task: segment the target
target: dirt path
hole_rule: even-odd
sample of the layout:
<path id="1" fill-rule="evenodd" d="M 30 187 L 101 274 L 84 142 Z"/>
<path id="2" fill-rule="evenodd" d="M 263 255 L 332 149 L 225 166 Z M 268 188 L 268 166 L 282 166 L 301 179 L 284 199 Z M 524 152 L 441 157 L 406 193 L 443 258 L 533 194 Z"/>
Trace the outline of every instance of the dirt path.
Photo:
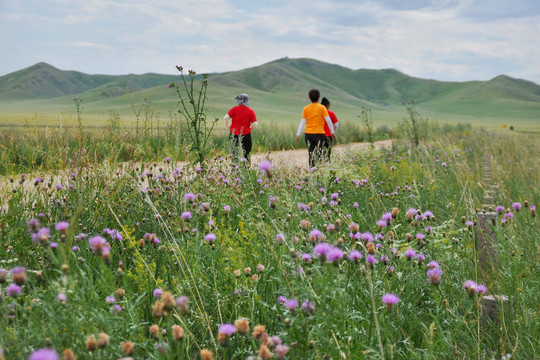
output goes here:
<path id="1" fill-rule="evenodd" d="M 306 149 L 300 149 L 296 150 L 277 151 L 266 153 L 258 153 L 252 155 L 252 163 L 257 163 L 265 159 L 269 159 L 272 163 L 280 165 L 282 167 L 297 167 L 306 168 L 308 165 L 308 153 Z M 348 153 L 368 149 L 371 144 L 364 142 L 362 143 L 355 143 L 344 145 L 335 145 L 332 149 L 332 155 L 333 159 L 338 160 Z M 391 146 L 393 140 L 384 140 L 375 142 L 375 148 L 387 148 Z"/>
<path id="2" fill-rule="evenodd" d="M 36 188 L 35 181 L 36 177 L 40 177 L 42 181 L 37 187 L 47 188 L 50 182 L 52 190 L 60 183 L 69 183 L 70 172 L 66 170 L 53 174 L 26 174 L 25 181 L 21 183 L 19 176 L 7 177 L 0 177 L 0 214 L 8 209 L 7 203 L 13 191 L 33 192 Z M 308 153 L 306 149 L 275 151 L 264 153 L 256 153 L 252 155 L 252 163 L 259 163 L 263 160 L 268 159 L 277 167 L 284 169 L 306 169 L 308 165 Z M 347 154 L 368 149 L 370 145 L 369 143 L 354 143 L 345 145 L 337 145 L 332 148 L 332 157 L 334 162 L 338 162 L 342 159 L 346 158 Z M 188 163 L 185 162 L 177 162 L 173 164 L 157 163 L 146 163 L 145 168 L 153 168 L 154 171 L 160 167 L 167 168 L 167 167 L 182 168 Z M 133 169 L 133 164 L 125 164 L 120 165 L 108 164 L 103 164 L 103 167 L 107 167 L 117 173 L 122 171 L 129 167 Z M 375 148 L 387 148 L 391 146 L 392 140 L 375 141 Z"/>

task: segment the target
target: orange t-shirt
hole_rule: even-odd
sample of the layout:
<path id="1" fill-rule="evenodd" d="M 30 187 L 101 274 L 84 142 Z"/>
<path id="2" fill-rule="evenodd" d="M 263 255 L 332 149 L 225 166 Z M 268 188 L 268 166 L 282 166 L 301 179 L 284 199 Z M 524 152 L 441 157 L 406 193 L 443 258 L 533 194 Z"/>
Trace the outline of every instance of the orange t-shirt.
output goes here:
<path id="1" fill-rule="evenodd" d="M 326 107 L 318 103 L 312 103 L 303 108 L 302 118 L 306 119 L 305 134 L 324 134 L 325 117 L 329 115 Z"/>

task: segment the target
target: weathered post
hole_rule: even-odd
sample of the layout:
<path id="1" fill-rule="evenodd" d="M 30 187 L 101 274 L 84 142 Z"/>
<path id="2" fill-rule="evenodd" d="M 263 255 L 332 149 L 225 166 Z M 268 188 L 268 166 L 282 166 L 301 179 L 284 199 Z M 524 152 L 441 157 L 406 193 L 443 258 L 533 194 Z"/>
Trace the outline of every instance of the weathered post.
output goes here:
<path id="1" fill-rule="evenodd" d="M 483 160 L 484 170 L 483 180 L 488 190 L 485 190 L 483 197 L 483 211 L 477 213 L 477 248 L 480 276 L 490 289 L 492 274 L 497 270 L 498 257 L 497 250 L 498 240 L 494 230 L 497 222 L 497 213 L 493 212 L 496 194 L 500 186 L 492 184 L 491 171 L 489 157 L 486 153 Z M 482 314 L 480 321 L 484 327 L 491 321 L 502 329 L 503 320 L 512 318 L 512 305 L 507 296 L 503 295 L 486 295 L 481 298 Z"/>

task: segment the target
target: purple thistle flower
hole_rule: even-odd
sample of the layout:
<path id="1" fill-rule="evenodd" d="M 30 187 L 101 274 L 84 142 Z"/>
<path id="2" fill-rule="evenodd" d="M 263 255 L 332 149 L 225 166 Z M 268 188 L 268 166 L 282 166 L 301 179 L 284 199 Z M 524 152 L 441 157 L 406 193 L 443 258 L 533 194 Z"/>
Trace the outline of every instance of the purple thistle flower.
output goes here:
<path id="1" fill-rule="evenodd" d="M 419 212 L 416 209 L 412 208 L 411 208 L 407 210 L 406 215 L 409 219 L 411 219 Z"/>
<path id="2" fill-rule="evenodd" d="M 45 348 L 36 351 L 30 355 L 29 360 L 57 360 L 59 359 L 59 355 L 53 350 Z"/>
<path id="3" fill-rule="evenodd" d="M 469 229 L 475 224 L 471 221 L 466 221 L 465 224 Z"/>
<path id="4" fill-rule="evenodd" d="M 476 286 L 476 290 L 475 290 L 478 295 L 482 296 L 487 290 L 487 288 L 483 285 L 479 284 Z"/>
<path id="5" fill-rule="evenodd" d="M 276 345 L 280 345 L 282 342 L 281 338 L 278 336 L 272 336 L 270 339 L 272 343 L 272 344 Z"/>
<path id="6" fill-rule="evenodd" d="M 163 293 L 163 290 L 160 288 L 156 288 L 153 292 L 153 296 L 156 298 L 160 298 Z"/>
<path id="7" fill-rule="evenodd" d="M 443 272 L 438 268 L 432 268 L 434 269 L 429 269 L 426 273 L 431 284 L 432 283 L 433 285 L 437 285 L 440 283 Z"/>
<path id="8" fill-rule="evenodd" d="M 369 233 L 370 232 L 365 232 L 360 235 L 360 239 L 364 241 L 365 243 L 369 242 L 373 242 L 374 241 L 374 237 L 373 234 Z"/>
<path id="9" fill-rule="evenodd" d="M 318 240 L 323 239 L 325 238 L 324 234 L 319 230 L 317 229 L 313 229 L 309 234 L 309 238 L 312 239 Z"/>
<path id="10" fill-rule="evenodd" d="M 53 250 L 57 248 L 58 246 L 59 245 L 55 242 L 51 242 L 49 245 L 52 250 L 53 248 Z"/>
<path id="11" fill-rule="evenodd" d="M 302 303 L 301 308 L 303 311 L 309 314 L 313 314 L 315 311 L 315 307 L 313 302 L 307 300 Z"/>
<path id="12" fill-rule="evenodd" d="M 359 224 L 352 222 L 348 227 L 349 230 L 353 233 L 357 233 L 359 230 Z"/>
<path id="13" fill-rule="evenodd" d="M 101 253 L 103 250 L 105 243 L 106 245 L 106 240 L 102 237 L 98 235 L 95 236 L 90 238 L 89 240 L 89 244 L 92 250 L 97 253 Z"/>
<path id="14" fill-rule="evenodd" d="M 422 233 L 417 233 L 416 235 L 416 239 L 419 240 L 423 240 L 425 239 L 425 235 Z"/>
<path id="15" fill-rule="evenodd" d="M 326 255 L 326 260 L 329 262 L 333 262 L 338 263 L 343 257 L 343 251 L 340 249 L 336 247 L 331 247 L 327 254 Z"/>
<path id="16" fill-rule="evenodd" d="M 369 266 L 373 268 L 374 265 L 378 262 L 376 258 L 372 255 L 368 255 L 366 258 L 366 262 Z"/>
<path id="17" fill-rule="evenodd" d="M 32 233 L 37 232 L 37 231 L 41 225 L 38 219 L 32 218 L 34 219 L 29 220 L 27 224 L 30 232 Z"/>
<path id="18" fill-rule="evenodd" d="M 285 242 L 285 238 L 283 234 L 279 233 L 278 233 L 275 238 L 277 243 L 280 244 L 286 243 Z"/>
<path id="19" fill-rule="evenodd" d="M 495 209 L 496 212 L 500 214 L 502 214 L 505 210 L 506 209 L 502 206 L 497 206 Z"/>
<path id="20" fill-rule="evenodd" d="M 386 305 L 389 310 L 391 310 L 395 304 L 399 303 L 399 297 L 396 295 L 391 293 L 387 293 L 382 296 L 382 302 Z"/>
<path id="21" fill-rule="evenodd" d="M 410 248 L 408 248 L 405 252 L 405 257 L 408 259 L 406 260 L 411 260 L 416 254 L 414 249 Z"/>
<path id="22" fill-rule="evenodd" d="M 330 200 L 337 200 L 339 196 L 339 194 L 337 193 L 332 193 L 330 198 L 332 199 Z"/>
<path id="23" fill-rule="evenodd" d="M 226 214 L 227 214 L 231 211 L 231 207 L 228 205 L 224 205 L 223 209 Z"/>
<path id="24" fill-rule="evenodd" d="M 112 309 L 110 310 L 111 314 L 123 312 L 121 311 L 123 310 L 121 306 L 117 304 L 116 304 L 110 308 Z"/>
<path id="25" fill-rule="evenodd" d="M 377 221 L 376 224 L 379 228 L 383 228 L 387 226 L 387 221 L 383 219 L 381 219 Z"/>
<path id="26" fill-rule="evenodd" d="M 215 242 L 216 238 L 216 235 L 212 233 L 210 233 L 205 236 L 205 240 L 211 245 Z"/>
<path id="27" fill-rule="evenodd" d="M 182 212 L 181 217 L 182 219 L 187 221 L 191 219 L 192 217 L 192 216 L 191 212 L 187 211 L 183 211 L 185 212 Z"/>
<path id="28" fill-rule="evenodd" d="M 114 296 L 108 296 L 105 298 L 105 302 L 109 304 L 112 303 L 114 303 L 116 300 Z"/>
<path id="29" fill-rule="evenodd" d="M 196 198 L 195 194 L 191 193 L 187 193 L 184 197 L 185 201 L 189 203 L 193 203 L 194 202 Z"/>
<path id="30" fill-rule="evenodd" d="M 387 212 L 383 214 L 381 218 L 382 220 L 386 220 L 389 223 L 393 220 L 392 215 L 390 212 Z"/>
<path id="31" fill-rule="evenodd" d="M 477 284 L 473 281 L 471 280 L 467 280 L 464 284 L 463 286 L 464 288 L 468 293 L 471 298 L 475 293 Z"/>
<path id="32" fill-rule="evenodd" d="M 50 237 L 50 232 L 49 228 L 45 227 L 43 227 L 37 231 L 37 233 L 31 235 L 32 241 L 44 245 L 47 243 Z"/>
<path id="33" fill-rule="evenodd" d="M 298 306 L 298 301 L 295 299 L 289 299 L 285 301 L 285 306 L 292 312 L 296 311 L 295 310 Z"/>
<path id="34" fill-rule="evenodd" d="M 310 263 L 312 260 L 312 258 L 310 254 L 306 253 L 305 253 L 303 254 L 302 255 L 302 260 L 306 263 Z"/>
<path id="35" fill-rule="evenodd" d="M 352 250 L 349 255 L 349 260 L 356 262 L 358 262 L 363 256 L 361 252 L 357 250 Z"/>
<path id="36" fill-rule="evenodd" d="M 235 325 L 231 324 L 223 324 L 219 326 L 218 331 L 220 333 L 222 333 L 228 336 L 229 336 L 236 332 L 236 330 Z"/>
<path id="37" fill-rule="evenodd" d="M 353 208 L 358 209 L 359 207 L 359 203 L 355 202 L 353 205 Z"/>
<path id="38" fill-rule="evenodd" d="M 25 271 L 26 273 L 26 268 L 24 267 L 16 267 L 12 269 L 11 270 L 12 275 L 19 275 L 24 273 Z"/>
<path id="39" fill-rule="evenodd" d="M 21 292 L 21 287 L 15 284 L 10 284 L 6 289 L 6 294 L 11 297 L 14 298 L 16 298 Z"/>
<path id="40" fill-rule="evenodd" d="M 178 307 L 186 307 L 189 302 L 189 298 L 186 296 L 180 296 L 175 299 L 175 305 Z"/>
<path id="41" fill-rule="evenodd" d="M 69 223 L 66 221 L 61 221 L 57 223 L 55 227 L 56 230 L 61 232 L 64 233 L 66 232 L 69 226 Z"/>
<path id="42" fill-rule="evenodd" d="M 320 243 L 316 245 L 313 250 L 314 254 L 314 256 L 321 259 L 322 260 L 326 260 L 326 257 L 331 248 L 331 247 L 329 244 L 325 243 Z"/>
<path id="43" fill-rule="evenodd" d="M 418 253 L 416 256 L 416 258 L 418 262 L 418 264 L 422 264 L 425 260 L 425 255 L 422 253 Z"/>
<path id="44" fill-rule="evenodd" d="M 439 269 L 440 267 L 438 263 L 439 262 L 434 261 L 430 261 L 426 266 L 426 269 Z"/>
<path id="45" fill-rule="evenodd" d="M 267 160 L 263 160 L 259 165 L 259 169 L 261 172 L 265 172 L 265 173 L 271 170 L 273 166 L 271 162 Z"/>
<path id="46" fill-rule="evenodd" d="M 517 203 L 513 203 L 512 206 L 513 210 L 518 211 L 520 211 L 522 207 L 521 203 L 519 202 L 515 202 Z"/>
<path id="47" fill-rule="evenodd" d="M 62 293 L 59 293 L 57 296 L 57 298 L 60 302 L 65 303 L 67 301 L 67 297 L 66 294 Z"/>
<path id="48" fill-rule="evenodd" d="M 284 359 L 289 350 L 289 346 L 288 346 L 284 344 L 277 344 L 274 349 L 276 356 L 277 359 Z"/>
<path id="49" fill-rule="evenodd" d="M 280 305 L 285 303 L 287 300 L 288 299 L 284 296 L 279 296 L 277 300 L 278 304 L 280 304 Z"/>

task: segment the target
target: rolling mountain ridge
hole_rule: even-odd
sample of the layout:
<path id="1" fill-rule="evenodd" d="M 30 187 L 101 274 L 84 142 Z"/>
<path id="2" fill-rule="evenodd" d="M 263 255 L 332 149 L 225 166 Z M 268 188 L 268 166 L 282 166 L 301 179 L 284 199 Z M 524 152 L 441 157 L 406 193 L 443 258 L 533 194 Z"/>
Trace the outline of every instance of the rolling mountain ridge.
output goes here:
<path id="1" fill-rule="evenodd" d="M 412 77 L 393 69 L 372 70 L 368 69 L 353 70 L 345 67 L 307 58 L 283 58 L 265 64 L 237 71 L 209 74 L 209 107 L 221 112 L 226 110 L 235 94 L 245 92 L 254 98 L 265 114 L 287 112 L 307 101 L 307 90 L 317 88 L 335 104 L 356 111 L 363 106 L 382 111 L 402 110 L 402 103 L 414 100 L 418 107 L 432 113 L 453 114 L 468 116 L 512 117 L 532 119 L 540 119 L 540 85 L 533 82 L 501 75 L 487 81 L 447 82 Z M 148 73 L 140 75 L 90 75 L 75 71 L 63 71 L 45 63 L 40 63 L 0 77 L 0 111 L 8 111 L 10 107 L 27 109 L 33 106 L 71 106 L 73 97 L 81 97 L 89 110 L 103 111 L 107 108 L 114 108 L 125 102 L 126 94 L 143 94 L 160 104 L 164 110 L 174 108 L 177 100 L 174 93 L 167 88 L 171 82 L 179 80 L 179 76 Z"/>

